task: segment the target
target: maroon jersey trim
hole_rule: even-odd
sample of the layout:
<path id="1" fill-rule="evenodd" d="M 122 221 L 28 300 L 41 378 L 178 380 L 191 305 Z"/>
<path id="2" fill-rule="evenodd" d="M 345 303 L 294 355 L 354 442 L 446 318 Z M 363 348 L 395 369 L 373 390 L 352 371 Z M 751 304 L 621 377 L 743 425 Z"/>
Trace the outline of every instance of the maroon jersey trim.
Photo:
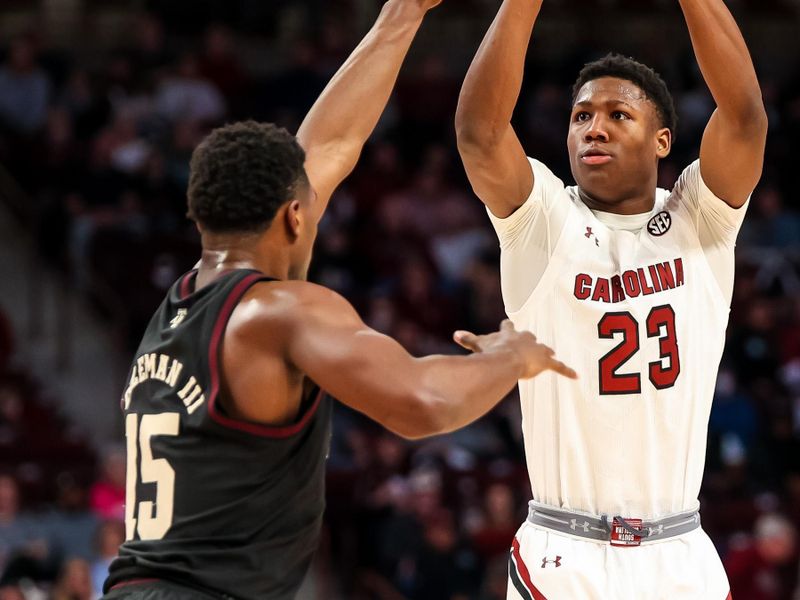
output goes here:
<path id="1" fill-rule="evenodd" d="M 264 437 L 281 438 L 287 438 L 301 431 L 314 415 L 322 399 L 323 391 L 320 389 L 313 403 L 298 422 L 284 426 L 272 426 L 234 419 L 220 413 L 217 408 L 216 404 L 219 388 L 220 343 L 231 314 L 245 292 L 255 283 L 264 277 L 259 274 L 253 274 L 246 277 L 236 285 L 226 300 L 214 326 L 209 349 L 209 367 L 211 382 L 211 388 L 208 408 L 210 417 L 219 424 L 225 427 Z"/>
<path id="2" fill-rule="evenodd" d="M 179 296 L 181 300 L 185 299 L 191 294 L 190 285 L 193 276 L 196 275 L 197 270 L 191 270 L 182 277 L 179 288 Z"/>
<path id="3" fill-rule="evenodd" d="M 133 585 L 139 585 L 148 583 L 152 583 L 162 581 L 162 580 L 155 578 L 137 578 L 123 581 L 116 584 L 111 587 L 110 590 L 117 589 Z"/>

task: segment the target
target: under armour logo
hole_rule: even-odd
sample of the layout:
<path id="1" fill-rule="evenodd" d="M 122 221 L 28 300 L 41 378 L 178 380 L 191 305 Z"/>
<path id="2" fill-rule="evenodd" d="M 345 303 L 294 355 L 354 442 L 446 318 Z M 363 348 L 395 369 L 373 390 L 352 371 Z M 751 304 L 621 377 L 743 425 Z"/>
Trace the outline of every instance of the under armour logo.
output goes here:
<path id="1" fill-rule="evenodd" d="M 586 229 L 586 233 L 584 234 L 587 239 L 594 237 L 596 245 L 599 246 L 599 241 L 593 232 L 591 227 L 587 226 Z"/>
<path id="2" fill-rule="evenodd" d="M 585 534 L 589 532 L 590 525 L 588 521 L 584 521 L 581 525 L 576 521 L 578 520 L 573 518 L 570 522 L 570 528 L 574 531 L 578 529 L 578 528 L 582 529 Z"/>
<path id="3" fill-rule="evenodd" d="M 648 537 L 656 535 L 660 535 L 664 533 L 664 528 L 663 524 L 660 524 L 656 527 L 650 527 L 649 529 L 649 533 Z"/>
<path id="4" fill-rule="evenodd" d="M 560 567 L 561 565 L 561 556 L 557 556 L 556 555 L 555 560 L 550 560 L 545 556 L 542 560 L 542 569 L 546 568 L 547 564 L 554 564 L 556 568 Z"/>
<path id="5" fill-rule="evenodd" d="M 174 329 L 184 320 L 188 313 L 188 310 L 184 308 L 177 309 L 177 313 L 170 322 L 170 327 Z"/>

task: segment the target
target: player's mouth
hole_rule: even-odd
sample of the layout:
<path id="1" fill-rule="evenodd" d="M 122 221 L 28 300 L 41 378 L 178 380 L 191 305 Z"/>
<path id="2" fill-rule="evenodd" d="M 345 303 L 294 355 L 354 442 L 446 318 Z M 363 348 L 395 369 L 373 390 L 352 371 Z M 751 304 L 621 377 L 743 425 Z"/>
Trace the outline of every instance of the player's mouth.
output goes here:
<path id="1" fill-rule="evenodd" d="M 580 154 L 580 159 L 584 164 L 591 165 L 601 165 L 606 164 L 612 160 L 613 156 L 609 153 L 597 148 L 591 148 L 584 151 Z"/>

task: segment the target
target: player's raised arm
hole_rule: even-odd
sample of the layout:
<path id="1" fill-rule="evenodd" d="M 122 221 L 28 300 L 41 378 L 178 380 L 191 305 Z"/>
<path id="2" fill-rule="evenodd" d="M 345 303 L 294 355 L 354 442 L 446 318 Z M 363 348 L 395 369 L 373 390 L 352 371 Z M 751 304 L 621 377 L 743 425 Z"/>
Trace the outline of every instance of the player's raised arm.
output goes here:
<path id="1" fill-rule="evenodd" d="M 460 93 L 456 118 L 458 148 L 473 189 L 478 196 L 497 217 L 506 217 L 515 211 L 528 197 L 533 187 L 533 174 L 525 153 L 511 125 L 511 119 L 521 88 L 526 53 L 533 26 L 542 4 L 542 0 L 505 0 L 476 54 L 468 71 Z"/>
<path id="2" fill-rule="evenodd" d="M 686 20 L 696 56 L 704 78 L 715 100 L 717 107 L 708 124 L 703 137 L 700 155 L 701 172 L 703 179 L 713 193 L 732 207 L 739 207 L 743 205 L 761 176 L 767 132 L 767 117 L 757 76 L 745 42 L 733 17 L 722 0 L 679 0 Z"/>
<path id="3" fill-rule="evenodd" d="M 292 283 L 284 288 L 294 296 L 277 318 L 281 325 L 276 326 L 275 318 L 266 324 L 272 336 L 279 335 L 285 340 L 287 359 L 335 398 L 370 417 L 396 433 L 409 438 L 418 438 L 453 431 L 479 418 L 505 397 L 519 380 L 533 377 L 545 370 L 553 370 L 570 378 L 576 374 L 554 358 L 552 349 L 538 343 L 532 333 L 515 331 L 510 321 L 504 322 L 500 331 L 490 335 L 479 336 L 466 332 L 457 332 L 456 341 L 474 352 L 468 356 L 431 356 L 414 359 L 394 340 L 369 328 L 345 299 L 328 289 L 305 283 Z M 271 307 L 278 303 L 267 300 Z"/>
<path id="4" fill-rule="evenodd" d="M 334 190 L 354 168 L 364 144 L 376 125 L 387 103 L 403 61 L 426 12 L 442 0 L 388 0 L 382 9 L 376 23 L 334 76 L 311 109 L 298 130 L 297 137 L 306 154 L 305 170 L 317 194 L 315 214 L 320 219 Z"/>

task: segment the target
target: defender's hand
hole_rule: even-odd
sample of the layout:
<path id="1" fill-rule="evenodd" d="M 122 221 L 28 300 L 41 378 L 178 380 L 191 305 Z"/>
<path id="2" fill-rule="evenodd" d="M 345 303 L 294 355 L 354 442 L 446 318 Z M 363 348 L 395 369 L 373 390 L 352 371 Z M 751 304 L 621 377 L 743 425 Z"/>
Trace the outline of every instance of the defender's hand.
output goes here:
<path id="1" fill-rule="evenodd" d="M 478 335 L 465 331 L 456 331 L 453 336 L 456 343 L 473 352 L 482 352 L 486 353 L 511 350 L 520 356 L 525 366 L 521 379 L 531 378 L 546 370 L 551 370 L 568 378 L 577 379 L 577 373 L 560 361 L 554 358 L 554 351 L 546 345 L 539 344 L 533 334 L 527 331 L 520 332 L 516 331 L 512 322 L 507 319 L 501 323 L 500 330 L 494 333 L 485 335 Z"/>

